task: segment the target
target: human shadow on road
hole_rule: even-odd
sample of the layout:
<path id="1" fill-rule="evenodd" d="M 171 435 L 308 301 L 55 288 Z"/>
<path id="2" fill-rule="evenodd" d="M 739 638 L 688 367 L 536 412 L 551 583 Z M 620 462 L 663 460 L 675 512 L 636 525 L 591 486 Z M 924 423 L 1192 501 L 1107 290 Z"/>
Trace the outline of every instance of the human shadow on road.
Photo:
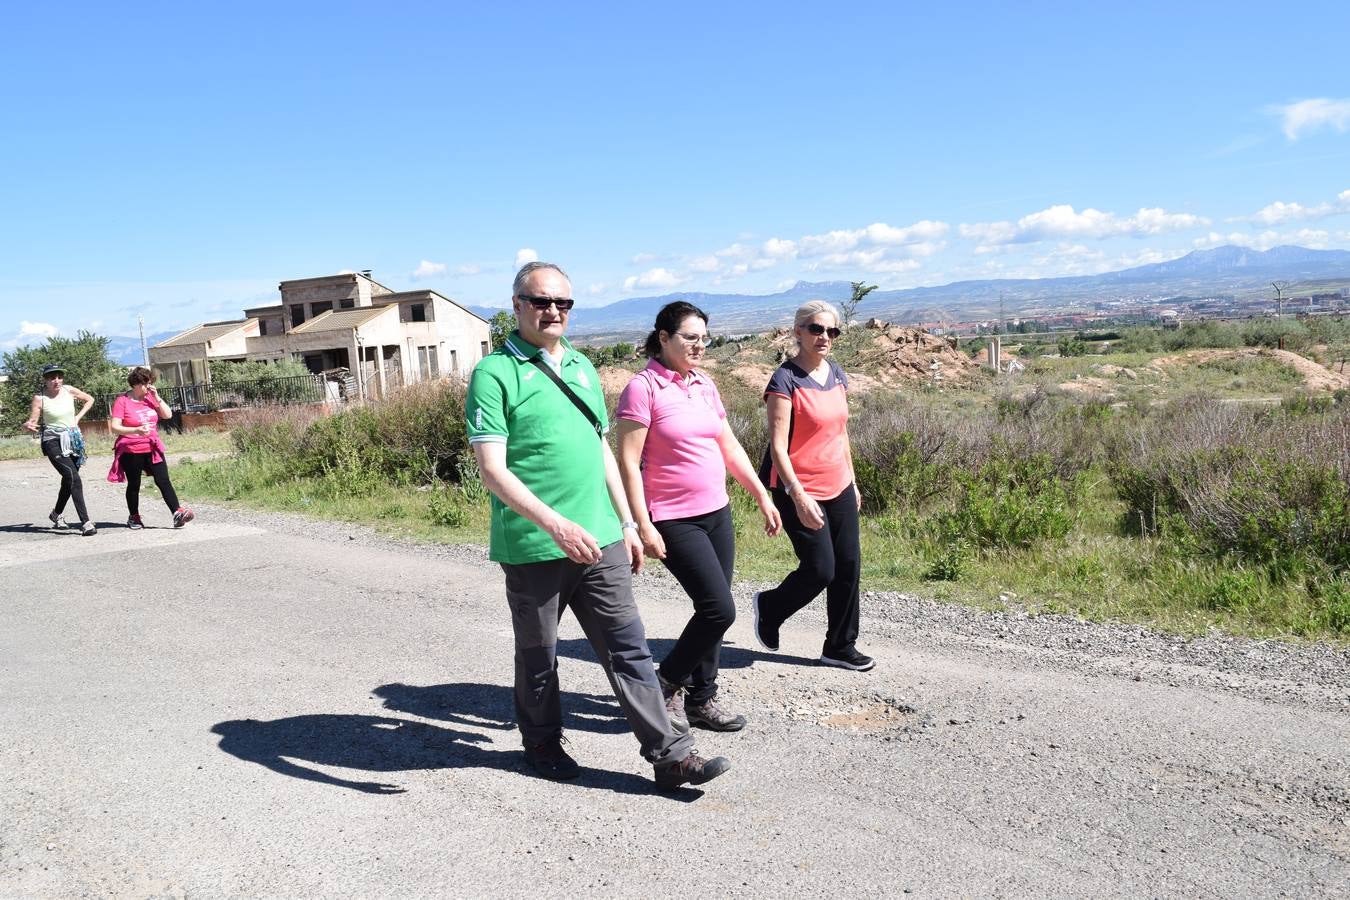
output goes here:
<path id="1" fill-rule="evenodd" d="M 77 525 L 58 528 L 48 524 L 26 523 L 0 526 L 0 533 L 27 534 L 44 534 L 65 537 L 82 537 L 82 533 Z M 112 527 L 113 523 L 95 521 L 96 528 L 101 529 Z"/>
<path id="2" fill-rule="evenodd" d="M 425 718 L 473 726 L 510 730 L 515 727 L 515 720 L 512 688 L 504 685 L 473 683 L 456 683 L 422 686 L 393 683 L 376 688 L 373 693 L 384 700 L 384 708 Z M 565 729 L 606 734 L 627 733 L 628 727 L 618 703 L 611 697 L 587 693 L 561 691 Z"/>
<path id="3" fill-rule="evenodd" d="M 818 660 L 777 652 L 762 652 L 724 642 L 720 656 L 720 669 L 746 668 L 755 663 L 771 662 L 785 665 L 814 667 L 818 665 Z M 589 642 L 583 638 L 558 640 L 558 655 L 590 662 L 599 662 Z M 658 662 L 667 656 L 676 643 L 674 639 L 659 638 L 655 639 L 649 638 L 648 643 L 654 659 Z"/>
<path id="4" fill-rule="evenodd" d="M 234 720 L 217 723 L 210 731 L 221 736 L 219 748 L 243 760 L 261 765 L 279 774 L 372 794 L 398 794 L 407 790 L 395 784 L 344 778 L 310 767 L 304 763 L 381 773 L 456 768 L 487 768 L 522 771 L 521 752 L 492 750 L 478 745 L 492 742 L 482 735 L 399 718 L 348 714 L 311 714 L 272 720 Z M 583 769 L 581 777 L 569 784 L 623 793 L 650 794 L 656 792 L 652 780 L 628 773 Z M 702 795 L 701 790 L 685 789 L 667 796 L 685 803 Z"/>

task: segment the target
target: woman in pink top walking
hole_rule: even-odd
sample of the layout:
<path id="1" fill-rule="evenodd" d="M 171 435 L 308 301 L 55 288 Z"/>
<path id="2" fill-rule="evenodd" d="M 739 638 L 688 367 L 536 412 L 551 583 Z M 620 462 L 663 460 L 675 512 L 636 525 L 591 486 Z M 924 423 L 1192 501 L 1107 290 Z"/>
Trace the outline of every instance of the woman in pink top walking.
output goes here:
<path id="1" fill-rule="evenodd" d="M 149 368 L 137 366 L 128 375 L 129 391 L 118 397 L 114 403 L 109 422 L 110 429 L 115 436 L 113 464 L 108 475 L 108 482 L 126 482 L 126 500 L 129 512 L 128 529 L 142 529 L 144 525 L 139 509 L 139 493 L 142 473 L 149 471 L 173 517 L 173 528 L 180 528 L 194 520 L 194 511 L 180 504 L 169 477 L 165 447 L 158 433 L 158 420 L 172 416 L 172 410 L 157 393 L 153 385 L 154 374 Z"/>
<path id="2" fill-rule="evenodd" d="M 620 473 L 636 519 L 635 524 L 647 555 L 662 560 L 693 601 L 694 614 L 657 671 L 673 725 L 686 731 L 691 723 L 723 732 L 743 729 L 746 717 L 728 711 L 716 701 L 721 639 L 736 617 L 731 587 L 734 558 L 734 532 L 726 487 L 727 470 L 757 499 L 767 533 L 774 536 L 781 529 L 779 514 L 729 425 L 715 383 L 697 368 L 708 342 L 706 313 L 691 304 L 679 300 L 663 307 L 645 344 L 648 366 L 633 378 L 622 393 L 617 410 Z"/>

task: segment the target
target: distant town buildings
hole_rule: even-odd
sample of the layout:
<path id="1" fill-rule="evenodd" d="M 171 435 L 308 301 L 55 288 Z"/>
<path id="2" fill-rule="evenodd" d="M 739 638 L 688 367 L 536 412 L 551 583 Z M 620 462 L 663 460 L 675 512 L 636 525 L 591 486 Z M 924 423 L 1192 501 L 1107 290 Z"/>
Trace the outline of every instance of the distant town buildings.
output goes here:
<path id="1" fill-rule="evenodd" d="M 362 395 L 383 396 L 390 388 L 447 375 L 466 374 L 490 349 L 489 322 L 432 290 L 395 292 L 363 271 L 280 282 L 280 304 L 244 309 L 244 319 L 198 325 L 149 348 L 150 361 L 167 386 L 210 382 L 210 362 L 299 359 L 313 372 L 348 369 Z"/>

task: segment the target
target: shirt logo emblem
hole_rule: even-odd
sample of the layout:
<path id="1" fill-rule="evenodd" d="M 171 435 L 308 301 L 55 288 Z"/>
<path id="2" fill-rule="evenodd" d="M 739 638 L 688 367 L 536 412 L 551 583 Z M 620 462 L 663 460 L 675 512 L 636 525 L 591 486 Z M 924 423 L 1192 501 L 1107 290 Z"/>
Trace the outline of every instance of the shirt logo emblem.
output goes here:
<path id="1" fill-rule="evenodd" d="M 589 380 L 584 370 L 578 370 L 577 377 L 578 383 L 585 388 L 589 388 L 590 386 Z"/>
<path id="2" fill-rule="evenodd" d="M 532 379 L 536 375 L 538 370 L 534 369 L 529 369 L 524 372 L 522 379 L 524 381 L 528 381 Z"/>

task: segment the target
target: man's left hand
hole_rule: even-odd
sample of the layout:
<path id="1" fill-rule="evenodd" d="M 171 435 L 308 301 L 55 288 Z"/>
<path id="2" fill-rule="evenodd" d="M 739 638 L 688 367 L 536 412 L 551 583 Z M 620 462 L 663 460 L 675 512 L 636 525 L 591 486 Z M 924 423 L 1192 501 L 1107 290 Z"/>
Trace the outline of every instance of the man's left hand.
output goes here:
<path id="1" fill-rule="evenodd" d="M 636 530 L 626 527 L 623 531 L 623 538 L 630 560 L 630 564 L 633 574 L 641 573 L 644 561 L 644 547 Z"/>

